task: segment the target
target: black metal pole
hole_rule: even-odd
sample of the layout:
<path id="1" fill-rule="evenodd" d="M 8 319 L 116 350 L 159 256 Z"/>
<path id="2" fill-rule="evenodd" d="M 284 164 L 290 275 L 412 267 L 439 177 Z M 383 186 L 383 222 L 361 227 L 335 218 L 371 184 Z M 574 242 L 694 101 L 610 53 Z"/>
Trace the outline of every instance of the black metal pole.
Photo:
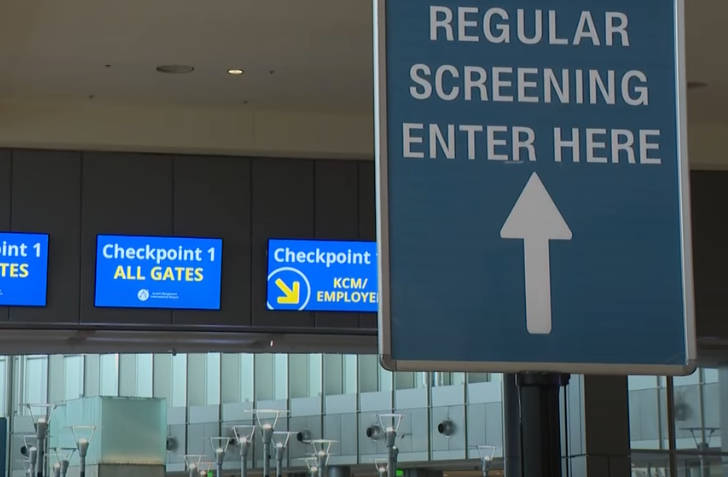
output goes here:
<path id="1" fill-rule="evenodd" d="M 520 401 L 522 456 L 522 477 L 561 477 L 561 446 L 559 400 L 559 388 L 568 384 L 569 375 L 545 373 L 520 373 L 517 377 L 517 382 Z"/>
<path id="2" fill-rule="evenodd" d="M 263 466 L 264 464 L 263 473 L 263 477 L 270 477 L 270 461 L 271 457 L 270 452 L 271 442 L 269 438 L 268 440 L 264 440 L 264 445 L 263 452 L 264 454 L 263 459 L 264 457 Z"/>
<path id="3" fill-rule="evenodd" d="M 506 477 L 522 477 L 521 461 L 522 457 L 521 452 L 521 430 L 520 407 L 516 378 L 516 374 L 503 374 L 503 397 L 504 419 L 504 468 Z"/>

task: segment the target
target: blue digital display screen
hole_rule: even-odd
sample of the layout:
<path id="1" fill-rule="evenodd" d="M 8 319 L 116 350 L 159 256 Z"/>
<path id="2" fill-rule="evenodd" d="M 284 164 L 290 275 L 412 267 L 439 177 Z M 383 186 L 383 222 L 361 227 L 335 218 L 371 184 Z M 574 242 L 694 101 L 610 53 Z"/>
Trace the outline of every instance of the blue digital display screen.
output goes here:
<path id="1" fill-rule="evenodd" d="M 0 233 L 0 305 L 7 306 L 36 306 L 41 307 L 46 305 L 48 260 L 48 234 L 16 233 Z"/>
<path id="2" fill-rule="evenodd" d="M 195 238 L 140 236 L 98 235 L 97 240 L 95 306 L 100 307 L 220 310 L 222 240 L 215 238 Z"/>
<path id="3" fill-rule="evenodd" d="M 376 242 L 304 240 L 289 240 L 269 239 L 268 248 L 267 307 L 271 310 L 366 312 L 377 312 L 378 306 L 377 259 Z"/>

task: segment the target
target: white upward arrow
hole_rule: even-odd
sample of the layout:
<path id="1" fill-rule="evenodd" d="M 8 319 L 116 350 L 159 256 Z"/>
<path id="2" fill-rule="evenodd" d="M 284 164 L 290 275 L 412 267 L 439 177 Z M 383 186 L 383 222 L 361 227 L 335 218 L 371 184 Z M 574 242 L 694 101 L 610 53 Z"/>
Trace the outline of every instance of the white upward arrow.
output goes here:
<path id="1" fill-rule="evenodd" d="M 527 331 L 532 334 L 550 334 L 552 329 L 551 316 L 551 297 L 549 240 L 572 240 L 572 233 L 537 174 L 533 172 L 501 230 L 500 236 L 505 239 L 522 239 L 524 243 L 524 253 Z"/>

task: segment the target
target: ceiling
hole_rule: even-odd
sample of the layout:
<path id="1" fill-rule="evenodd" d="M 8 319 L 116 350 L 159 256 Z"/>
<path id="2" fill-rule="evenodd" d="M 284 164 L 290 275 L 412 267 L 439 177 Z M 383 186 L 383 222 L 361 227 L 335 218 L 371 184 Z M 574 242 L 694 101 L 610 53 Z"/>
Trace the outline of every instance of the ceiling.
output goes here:
<path id="1" fill-rule="evenodd" d="M 370 0 L 220 0 L 209 2 L 186 0 L 66 0 L 3 0 L 0 25 L 0 145 L 64 147 L 135 148 L 200 152 L 189 143 L 196 140 L 202 151 L 232 153 L 276 151 L 274 128 L 267 132 L 260 112 L 265 111 L 270 124 L 289 124 L 291 130 L 301 127 L 312 129 L 319 139 L 308 155 L 372 156 L 372 13 Z M 687 0 L 688 79 L 708 85 L 689 91 L 689 115 L 694 153 L 693 166 L 728 167 L 719 146 L 728 131 L 728 56 L 724 50 L 728 42 L 724 25 L 728 16 L 728 3 L 724 0 Z M 175 135 L 161 129 L 145 139 L 132 131 L 122 135 L 110 127 L 106 133 L 93 125 L 119 118 L 138 118 L 148 113 L 154 118 L 144 128 L 164 128 L 167 120 L 174 122 Z M 237 127 L 209 138 L 197 137 L 204 125 L 219 119 L 223 110 Z M 194 65 L 194 73 L 183 75 L 160 74 L 154 70 L 157 65 L 174 63 Z M 358 138 L 328 145 L 328 137 L 338 134 Z M 236 77 L 225 74 L 229 67 L 243 67 L 247 74 Z M 307 152 L 294 141 L 282 152 Z M 174 137 L 188 137 L 188 143 L 174 144 Z M 315 119 L 301 118 L 300 113 L 318 113 Z M 340 128 L 357 128 L 335 133 Z M 178 134 L 187 128 L 190 134 Z"/>
<path id="2" fill-rule="evenodd" d="M 203 2 L 188 0 L 130 0 L 118 1 L 80 0 L 4 0 L 0 27 L 0 96 L 16 98 L 39 97 L 69 97 L 181 103 L 213 105 L 248 104 L 252 107 L 305 111 L 331 111 L 366 112 L 372 103 L 371 5 L 368 0 L 268 0 L 264 1 L 230 0 Z M 167 75 L 156 72 L 155 67 L 161 64 L 192 64 L 196 71 L 187 75 Z M 227 68 L 241 66 L 248 73 L 240 78 L 226 74 Z"/>
<path id="3" fill-rule="evenodd" d="M 716 122 L 728 124 L 728 54 L 725 50 L 728 45 L 728 32 L 724 26 L 728 18 L 728 3 L 724 0 L 686 0 L 686 37 L 688 81 L 707 83 L 706 87 L 691 90 L 688 95 L 689 121 L 694 122 Z"/>

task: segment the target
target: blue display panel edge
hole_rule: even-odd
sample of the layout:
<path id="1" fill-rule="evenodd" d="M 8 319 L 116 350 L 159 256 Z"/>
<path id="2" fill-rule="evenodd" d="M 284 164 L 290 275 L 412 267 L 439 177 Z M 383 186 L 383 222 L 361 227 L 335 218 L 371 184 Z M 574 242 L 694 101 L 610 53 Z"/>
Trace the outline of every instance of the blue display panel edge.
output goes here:
<path id="1" fill-rule="evenodd" d="M 96 255 L 95 307 L 207 310 L 219 310 L 221 293 L 222 238 L 209 238 L 154 236 L 98 235 Z"/>
<path id="2" fill-rule="evenodd" d="M 48 234 L 5 232 L 0 234 L 0 306 L 14 306 L 45 307 L 47 302 L 48 246 L 49 238 Z"/>
<path id="3" fill-rule="evenodd" d="M 290 311 L 365 312 L 376 312 L 378 307 L 378 295 L 376 249 L 376 242 L 346 241 L 268 239 L 267 307 L 270 310 Z"/>
<path id="4" fill-rule="evenodd" d="M 466 0 L 375 0 L 375 138 L 380 289 L 379 338 L 381 363 L 389 370 L 514 372 L 525 371 L 622 374 L 686 374 L 695 368 L 696 350 L 687 141 L 684 0 L 614 0 L 575 2 L 567 0 L 521 0 L 494 5 Z M 534 34 L 534 20 L 543 26 Z"/>

